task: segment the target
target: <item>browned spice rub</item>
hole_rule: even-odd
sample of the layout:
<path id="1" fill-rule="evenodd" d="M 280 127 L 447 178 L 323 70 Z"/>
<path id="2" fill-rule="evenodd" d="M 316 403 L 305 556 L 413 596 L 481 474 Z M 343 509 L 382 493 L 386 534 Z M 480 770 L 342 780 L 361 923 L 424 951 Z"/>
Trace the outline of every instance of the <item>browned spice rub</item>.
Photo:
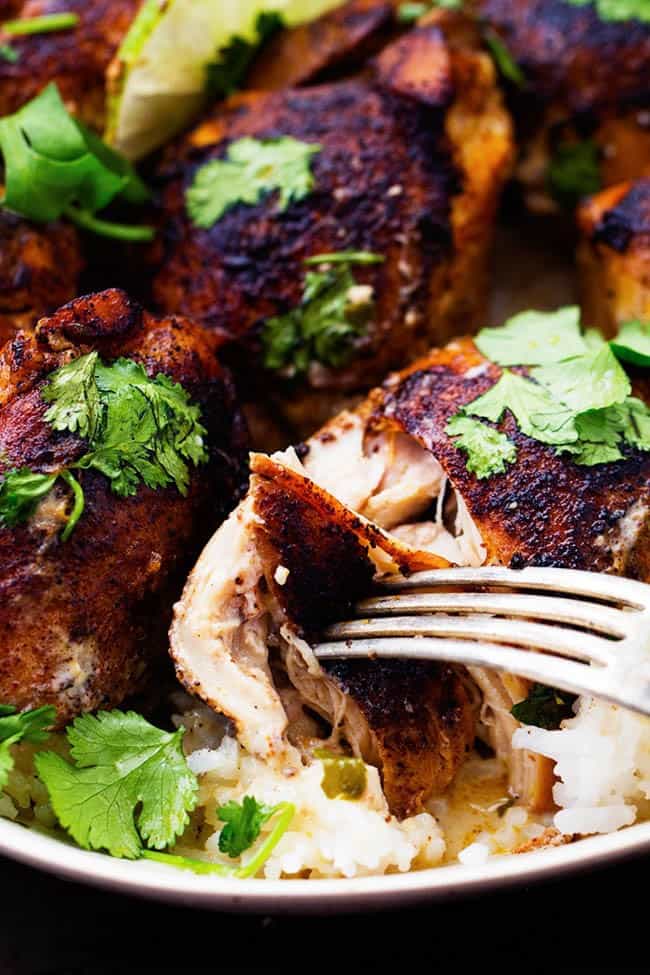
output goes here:
<path id="1" fill-rule="evenodd" d="M 55 471 L 84 453 L 84 442 L 70 434 L 56 433 L 44 419 L 46 405 L 39 394 L 51 370 L 95 348 L 107 363 L 120 355 L 141 363 L 150 375 L 162 373 L 181 383 L 201 406 L 210 455 L 209 464 L 192 469 L 188 496 L 183 498 L 174 486 L 154 491 L 142 485 L 134 497 L 120 498 L 111 492 L 107 478 L 94 471 L 76 471 L 86 497 L 86 509 L 69 541 L 59 539 L 72 500 L 66 487 L 57 486 L 26 524 L 0 529 L 0 698 L 20 708 L 55 703 L 61 723 L 83 711 L 115 706 L 141 687 L 149 663 L 164 657 L 171 607 L 187 566 L 230 505 L 242 479 L 245 438 L 229 379 L 217 363 L 214 341 L 196 325 L 184 319 L 155 319 L 119 290 L 79 298 L 40 323 L 36 335 L 19 334 L 0 354 L 0 474 L 26 466 L 37 472 Z"/>
<path id="2" fill-rule="evenodd" d="M 9 42 L 18 55 L 16 63 L 0 58 L 0 116 L 11 114 L 36 95 L 50 82 L 56 83 L 69 110 L 99 132 L 103 129 L 105 112 L 105 72 L 141 5 L 141 0 L 25 0 L 11 12 L 16 17 L 27 18 L 63 12 L 78 14 L 80 21 L 76 27 L 60 31 L 12 37 L 0 33 L 0 42 Z"/>
<path id="3" fill-rule="evenodd" d="M 31 330 L 39 318 L 72 299 L 78 292 L 78 283 L 83 264 L 78 236 L 74 228 L 59 222 L 39 227 L 5 210 L 0 210 L 0 347 L 21 329 Z"/>

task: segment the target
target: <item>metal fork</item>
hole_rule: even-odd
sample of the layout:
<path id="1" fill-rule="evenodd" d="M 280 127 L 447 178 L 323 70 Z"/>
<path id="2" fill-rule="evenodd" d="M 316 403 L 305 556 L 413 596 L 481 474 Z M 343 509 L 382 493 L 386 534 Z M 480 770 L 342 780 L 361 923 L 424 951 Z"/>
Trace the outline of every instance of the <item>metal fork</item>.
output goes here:
<path id="1" fill-rule="evenodd" d="M 314 649 L 317 659 L 354 658 L 386 658 L 450 662 L 508 672 L 564 691 L 600 698 L 650 716 L 650 585 L 615 576 L 567 569 L 528 568 L 521 570 L 487 567 L 420 572 L 409 577 L 386 577 L 377 581 L 380 594 L 362 601 L 355 608 L 358 618 L 330 626 Z M 639 665 L 638 648 L 648 647 L 648 663 Z"/>

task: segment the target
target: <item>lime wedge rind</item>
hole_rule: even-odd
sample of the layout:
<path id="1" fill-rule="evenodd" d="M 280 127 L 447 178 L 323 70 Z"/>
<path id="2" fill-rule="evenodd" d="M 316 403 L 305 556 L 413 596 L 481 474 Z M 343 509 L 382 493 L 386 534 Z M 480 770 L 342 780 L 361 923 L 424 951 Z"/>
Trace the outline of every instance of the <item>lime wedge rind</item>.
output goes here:
<path id="1" fill-rule="evenodd" d="M 345 0 L 145 0 L 109 69 L 106 140 L 131 160 L 137 160 L 158 148 L 193 121 L 205 105 L 205 87 L 206 67 L 235 35 L 249 41 L 256 38 L 256 21 L 262 12 L 279 12 L 290 26 L 308 21 L 342 4 Z"/>

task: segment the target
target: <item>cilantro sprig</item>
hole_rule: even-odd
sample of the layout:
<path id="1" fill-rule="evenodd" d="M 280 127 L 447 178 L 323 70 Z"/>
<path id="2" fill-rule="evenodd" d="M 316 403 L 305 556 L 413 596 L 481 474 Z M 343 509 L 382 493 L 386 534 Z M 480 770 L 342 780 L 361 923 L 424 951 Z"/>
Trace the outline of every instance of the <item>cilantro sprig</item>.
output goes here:
<path id="1" fill-rule="evenodd" d="M 117 197 L 134 204 L 144 203 L 149 197 L 148 191 L 131 166 L 124 158 L 110 149 L 95 135 L 67 112 L 56 85 L 51 84 L 16 113 L 0 119 L 0 146 L 5 168 L 5 192 L 0 205 L 36 222 L 48 222 L 64 216 L 87 229 L 104 236 L 137 241 L 150 241 L 154 234 L 152 227 L 118 224 L 95 216 Z"/>
<path id="2" fill-rule="evenodd" d="M 514 705 L 511 709 L 511 713 L 520 723 L 550 730 L 558 729 L 562 721 L 574 716 L 573 705 L 577 696 L 540 684 L 533 684 L 527 698 Z"/>
<path id="3" fill-rule="evenodd" d="M 259 802 L 252 796 L 246 795 L 240 803 L 231 801 L 218 808 L 217 814 L 224 825 L 219 836 L 219 850 L 234 859 L 238 858 L 243 852 L 252 846 L 259 836 L 263 827 L 275 814 L 278 810 L 278 806 L 268 806 Z"/>
<path id="4" fill-rule="evenodd" d="M 385 257 L 369 252 L 346 251 L 312 256 L 303 262 L 309 267 L 316 265 L 318 269 L 306 271 L 302 302 L 286 314 L 266 319 L 261 332 L 265 367 L 292 378 L 307 372 L 311 362 L 318 362 L 329 367 L 337 368 L 348 362 L 354 352 L 354 341 L 365 333 L 374 311 L 373 289 L 369 286 L 358 284 L 352 272 L 352 265 L 367 265 L 382 263 Z"/>
<path id="5" fill-rule="evenodd" d="M 4 788 L 7 783 L 9 774 L 14 765 L 14 760 L 11 748 L 14 744 L 24 741 L 32 743 L 42 743 L 47 740 L 49 730 L 56 721 L 56 710 L 53 706 L 47 705 L 31 710 L 27 710 L 19 713 L 13 705 L 0 704 L 0 789 Z"/>
<path id="6" fill-rule="evenodd" d="M 144 848 L 165 849 L 184 830 L 197 803 L 198 783 L 182 752 L 183 728 L 173 733 L 160 730 L 135 713 L 116 711 L 78 717 L 66 731 L 74 765 L 52 752 L 40 752 L 35 757 L 36 772 L 48 790 L 52 807 L 61 824 L 79 845 L 87 849 L 106 850 L 114 856 L 134 859 L 140 857 Z"/>
<path id="7" fill-rule="evenodd" d="M 248 40 L 238 35 L 233 36 L 227 45 L 219 49 L 214 60 L 206 66 L 205 90 L 210 97 L 223 98 L 237 91 L 244 82 L 255 57 L 262 47 L 286 25 L 284 19 L 280 13 L 263 11 L 258 15 L 254 30 L 255 36 L 253 40 Z"/>
<path id="8" fill-rule="evenodd" d="M 486 393 L 466 405 L 447 424 L 446 433 L 467 456 L 466 468 L 481 479 L 505 472 L 517 455 L 515 444 L 500 431 L 484 422 L 499 424 L 507 412 L 513 416 L 520 431 L 538 442 L 552 446 L 557 452 L 570 454 L 576 464 L 588 466 L 619 461 L 624 457 L 623 448 L 627 446 L 650 452 L 650 411 L 644 403 L 631 395 L 631 383 L 619 361 L 627 359 L 641 365 L 650 363 L 650 330 L 640 322 L 628 323 L 616 340 L 608 343 L 596 332 L 581 332 L 578 308 L 570 307 L 551 313 L 523 312 L 498 329 L 484 329 L 476 338 L 476 345 L 486 357 L 502 367 L 501 377 Z M 528 376 L 512 371 L 511 366 L 527 367 Z"/>
<path id="9" fill-rule="evenodd" d="M 37 473 L 25 468 L 8 471 L 0 481 L 0 525 L 14 527 L 28 520 L 39 503 L 61 478 L 73 492 L 73 506 L 62 536 L 63 542 L 68 539 L 83 513 L 85 503 L 82 487 L 72 470 L 96 470 L 108 479 L 112 492 L 121 497 L 133 496 L 142 482 L 153 490 L 173 485 L 185 496 L 189 486 L 189 465 L 199 466 L 208 460 L 204 439 L 206 431 L 200 422 L 200 407 L 192 403 L 186 390 L 163 374 L 150 378 L 140 364 L 121 358 L 106 366 L 95 352 L 91 352 L 72 361 L 52 373 L 41 395 L 49 407 L 44 417 L 54 430 L 72 433 L 87 441 L 87 451 L 66 469 L 47 473 Z"/>
<path id="10" fill-rule="evenodd" d="M 17 36 L 30 35 L 62 31 L 76 27 L 80 22 L 80 16 L 72 11 L 55 13 L 6 21 L 0 25 L 0 30 L 6 34 Z"/>
<path id="11" fill-rule="evenodd" d="M 546 173 L 546 182 L 551 195 L 562 207 L 573 209 L 583 197 L 596 193 L 600 190 L 602 183 L 600 171 L 600 149 L 593 140 L 586 139 L 581 141 L 561 143 L 555 150 Z"/>
<path id="12" fill-rule="evenodd" d="M 41 751 L 34 756 L 35 770 L 49 793 L 50 803 L 62 827 L 84 849 L 105 851 L 115 857 L 151 860 L 197 873 L 242 878 L 255 877 L 289 827 L 296 808 L 286 801 L 269 807 L 246 795 L 240 804 L 231 800 L 217 811 L 224 824 L 219 840 L 219 849 L 235 860 L 255 844 L 265 824 L 274 818 L 274 825 L 258 848 L 239 866 L 215 864 L 165 852 L 183 832 L 198 801 L 198 778 L 190 768 L 182 749 L 184 727 L 172 732 L 159 729 L 137 713 L 117 710 L 78 717 L 66 730 L 72 762 L 52 751 Z M 55 709 L 47 707 L 15 716 L 13 708 L 0 706 L 0 777 L 3 771 L 3 748 L 22 739 L 41 743 L 47 736 L 44 731 L 54 721 Z"/>
<path id="13" fill-rule="evenodd" d="M 269 194 L 277 192 L 277 207 L 279 212 L 285 211 L 291 203 L 304 199 L 314 188 L 314 178 L 311 168 L 311 159 L 323 149 L 319 144 L 309 144 L 290 137 L 283 136 L 262 140 L 246 137 L 231 143 L 224 159 L 213 160 L 198 168 L 186 193 L 186 205 L 189 216 L 197 227 L 208 229 L 220 220 L 236 204 L 254 206 Z"/>
<path id="14" fill-rule="evenodd" d="M 650 22 L 650 5 L 647 0 L 566 0 L 573 6 L 585 6 L 593 3 L 600 19 L 604 21 L 622 21 L 635 19 L 646 23 Z"/>
<path id="15" fill-rule="evenodd" d="M 526 83 L 525 75 L 517 62 L 514 58 L 504 40 L 491 28 L 485 27 L 483 31 L 483 38 L 501 76 L 519 88 L 523 88 Z"/>

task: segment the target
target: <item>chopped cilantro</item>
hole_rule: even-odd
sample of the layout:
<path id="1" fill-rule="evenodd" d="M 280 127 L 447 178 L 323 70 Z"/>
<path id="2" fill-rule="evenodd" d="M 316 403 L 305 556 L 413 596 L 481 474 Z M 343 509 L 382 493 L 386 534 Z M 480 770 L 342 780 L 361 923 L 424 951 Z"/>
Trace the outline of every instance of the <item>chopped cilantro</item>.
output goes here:
<path id="1" fill-rule="evenodd" d="M 260 803 L 253 796 L 245 796 L 240 804 L 232 800 L 216 810 L 220 820 L 225 823 L 219 836 L 219 850 L 232 858 L 237 858 L 255 842 L 259 836 L 262 828 L 277 811 L 277 806 L 270 807 Z"/>
<path id="2" fill-rule="evenodd" d="M 506 464 L 513 463 L 516 459 L 516 447 L 504 434 L 480 421 L 458 413 L 448 422 L 445 433 L 454 439 L 455 446 L 467 454 L 467 470 L 476 475 L 478 479 L 485 479 L 495 474 L 504 473 L 506 469 Z"/>
<path id="3" fill-rule="evenodd" d="M 0 150 L 4 159 L 5 173 L 5 193 L 1 202 L 3 206 L 35 222 L 49 222 L 63 215 L 74 221 L 90 226 L 96 213 L 118 196 L 132 203 L 143 203 L 148 197 L 148 191 L 128 162 L 108 147 L 95 135 L 67 112 L 56 85 L 50 84 L 43 91 L 14 114 L 0 119 Z M 114 225 L 109 221 L 101 221 L 103 234 L 123 238 L 127 230 L 130 239 L 151 240 L 154 233 L 150 227 Z"/>
<path id="4" fill-rule="evenodd" d="M 36 473 L 27 468 L 9 470 L 0 479 L 0 526 L 13 527 L 28 520 L 31 516 L 41 500 L 50 492 L 57 480 L 58 474 L 46 474 Z"/>
<path id="5" fill-rule="evenodd" d="M 225 160 L 211 160 L 196 171 L 192 184 L 186 191 L 187 210 L 195 226 L 209 229 L 235 204 L 256 205 L 267 195 L 278 190 L 278 211 L 283 212 L 292 202 L 302 200 L 310 193 L 314 185 L 311 163 L 312 157 L 321 151 L 321 145 L 304 143 L 289 136 L 263 140 L 244 138 L 234 142 L 228 148 Z"/>
<path id="6" fill-rule="evenodd" d="M 7 44 L 0 44 L 0 60 L 4 60 L 10 64 L 14 64 L 18 62 L 20 58 L 19 52 Z"/>
<path id="7" fill-rule="evenodd" d="M 0 705 L 0 790 L 5 787 L 9 773 L 13 767 L 14 763 L 11 746 L 21 741 L 25 741 L 33 743 L 42 743 L 47 739 L 49 730 L 56 720 L 56 708 L 48 705 L 18 713 L 16 708 L 10 705 Z"/>
<path id="8" fill-rule="evenodd" d="M 207 65 L 205 88 L 208 95 L 215 98 L 223 98 L 237 91 L 243 83 L 254 59 L 260 48 L 285 26 L 284 18 L 278 12 L 262 12 L 258 16 L 255 26 L 255 38 L 249 41 L 236 34 L 226 46 L 219 49 L 214 61 Z"/>
<path id="9" fill-rule="evenodd" d="M 531 374 L 555 399 L 563 403 L 576 413 L 591 410 L 596 410 L 622 403 L 631 392 L 631 384 L 625 372 L 617 360 L 608 344 L 604 343 L 599 349 L 558 362 L 539 366 L 533 369 Z"/>
<path id="10" fill-rule="evenodd" d="M 513 414 L 521 431 L 530 437 L 546 444 L 557 445 L 574 441 L 578 438 L 574 423 L 574 414 L 567 406 L 558 401 L 540 385 L 525 377 L 504 369 L 501 378 L 490 390 L 466 406 L 463 412 L 474 416 L 478 416 L 496 423 L 500 421 L 507 409 Z"/>
<path id="11" fill-rule="evenodd" d="M 611 341 L 610 345 L 617 358 L 634 365 L 645 367 L 650 366 L 650 323 L 633 320 L 623 324 L 616 338 Z"/>
<path id="12" fill-rule="evenodd" d="M 573 717 L 573 704 L 577 696 L 539 684 L 533 684 L 527 698 L 512 707 L 511 713 L 517 720 L 523 724 L 535 726 L 550 730 L 559 728 L 563 720 Z"/>
<path id="13" fill-rule="evenodd" d="M 305 259 L 303 263 L 308 266 L 330 264 L 348 264 L 353 263 L 365 265 L 379 264 L 385 262 L 385 257 L 376 253 L 363 251 L 341 251 L 339 252 L 333 252 L 317 254 Z"/>
<path id="14" fill-rule="evenodd" d="M 525 311 L 513 316 L 501 328 L 485 328 L 478 333 L 475 343 L 485 357 L 502 366 L 525 365 L 533 366 L 559 362 L 572 356 L 583 354 L 587 349 L 580 327 L 580 309 L 576 306 L 569 306 L 553 312 Z"/>
<path id="15" fill-rule="evenodd" d="M 569 307 L 553 313 L 526 312 L 516 316 L 499 329 L 485 329 L 477 335 L 476 344 L 485 356 L 500 365 L 533 366 L 529 378 L 504 369 L 501 378 L 487 393 L 467 405 L 448 422 L 447 433 L 455 439 L 456 446 L 468 455 L 467 468 L 480 478 L 503 472 L 505 464 L 514 461 L 515 456 L 500 433 L 490 428 L 472 427 L 466 423 L 469 416 L 479 416 L 497 424 L 507 409 L 512 413 L 521 431 L 539 442 L 554 446 L 557 452 L 570 454 L 577 464 L 588 466 L 619 461 L 624 458 L 623 447 L 627 445 L 643 451 L 650 451 L 650 410 L 642 401 L 631 396 L 631 383 L 616 357 L 632 357 L 636 364 L 644 364 L 644 343 L 650 343 L 646 329 L 641 323 L 628 323 L 617 340 L 608 343 L 593 329 L 581 334 L 577 308 Z"/>
<path id="16" fill-rule="evenodd" d="M 285 801 L 271 808 L 275 822 L 267 837 L 244 865 L 238 867 L 192 859 L 172 854 L 161 853 L 149 850 L 142 851 L 142 857 L 178 868 L 189 870 L 199 875 L 210 875 L 227 876 L 243 879 L 256 876 L 288 829 L 295 814 L 295 806 Z M 226 805 L 239 806 L 235 802 Z"/>
<path id="17" fill-rule="evenodd" d="M 431 10 L 436 8 L 449 9 L 461 9 L 463 5 L 463 0 L 426 0 L 426 2 L 405 2 L 400 4 L 397 9 L 397 18 L 400 23 L 407 24 L 412 24 L 418 20 Z"/>
<path id="18" fill-rule="evenodd" d="M 282 371 L 288 376 L 293 377 L 306 372 L 313 361 L 336 368 L 346 363 L 353 353 L 355 339 L 364 334 L 374 310 L 373 294 L 370 286 L 357 284 L 350 267 L 352 263 L 370 264 L 383 261 L 383 257 L 366 253 L 343 252 L 339 255 L 326 254 L 307 259 L 309 264 L 318 262 L 323 268 L 307 272 L 301 305 L 282 316 L 269 318 L 264 322 L 262 334 L 265 368 Z"/>
<path id="19" fill-rule="evenodd" d="M 61 12 L 7 21 L 0 25 L 0 29 L 5 33 L 14 36 L 40 34 L 70 29 L 78 26 L 80 19 L 76 13 L 70 12 Z"/>
<path id="20" fill-rule="evenodd" d="M 89 849 L 105 849 L 114 856 L 134 859 L 141 856 L 144 846 L 162 849 L 172 843 L 187 825 L 189 812 L 196 806 L 198 789 L 196 777 L 190 769 L 182 752 L 183 728 L 173 733 L 157 729 L 137 713 L 116 711 L 78 717 L 66 731 L 74 765 L 52 752 L 41 752 L 34 757 L 37 774 L 48 789 L 52 806 L 61 824 L 80 846 Z"/>
<path id="21" fill-rule="evenodd" d="M 189 462 L 196 466 L 206 462 L 208 457 L 204 442 L 205 429 L 200 422 L 200 407 L 191 403 L 188 392 L 161 373 L 151 379 L 140 364 L 121 358 L 106 366 L 93 351 L 74 360 L 51 374 L 41 396 L 50 406 L 44 416 L 54 430 L 73 433 L 88 440 L 88 450 L 67 469 L 51 474 L 39 474 L 25 468 L 7 473 L 0 482 L 0 523 L 12 527 L 29 519 L 38 503 L 61 477 L 72 490 L 74 505 L 61 539 L 68 539 L 84 510 L 83 489 L 70 470 L 95 469 L 109 479 L 112 492 L 122 497 L 134 495 L 142 482 L 153 489 L 174 485 L 185 496 L 189 485 Z"/>
<path id="22" fill-rule="evenodd" d="M 367 787 L 367 769 L 365 763 L 360 759 L 335 753 L 325 749 L 319 749 L 314 753 L 316 758 L 322 762 L 324 774 L 321 783 L 322 790 L 329 799 L 342 799 L 350 801 L 357 800 L 363 796 Z"/>
<path id="23" fill-rule="evenodd" d="M 597 144 L 590 139 L 577 142 L 563 143 L 558 146 L 549 165 L 546 177 L 550 195 L 562 206 L 572 210 L 583 197 L 598 192 L 601 187 L 600 164 L 600 152 Z"/>
<path id="24" fill-rule="evenodd" d="M 525 75 L 513 57 L 503 39 L 492 29 L 486 28 L 483 33 L 483 38 L 500 73 L 503 77 L 521 89 L 526 83 Z"/>
<path id="25" fill-rule="evenodd" d="M 567 0 L 567 2 L 575 6 L 585 6 L 593 2 L 601 21 L 622 21 L 635 19 L 646 23 L 650 22 L 650 5 L 647 0 Z"/>

